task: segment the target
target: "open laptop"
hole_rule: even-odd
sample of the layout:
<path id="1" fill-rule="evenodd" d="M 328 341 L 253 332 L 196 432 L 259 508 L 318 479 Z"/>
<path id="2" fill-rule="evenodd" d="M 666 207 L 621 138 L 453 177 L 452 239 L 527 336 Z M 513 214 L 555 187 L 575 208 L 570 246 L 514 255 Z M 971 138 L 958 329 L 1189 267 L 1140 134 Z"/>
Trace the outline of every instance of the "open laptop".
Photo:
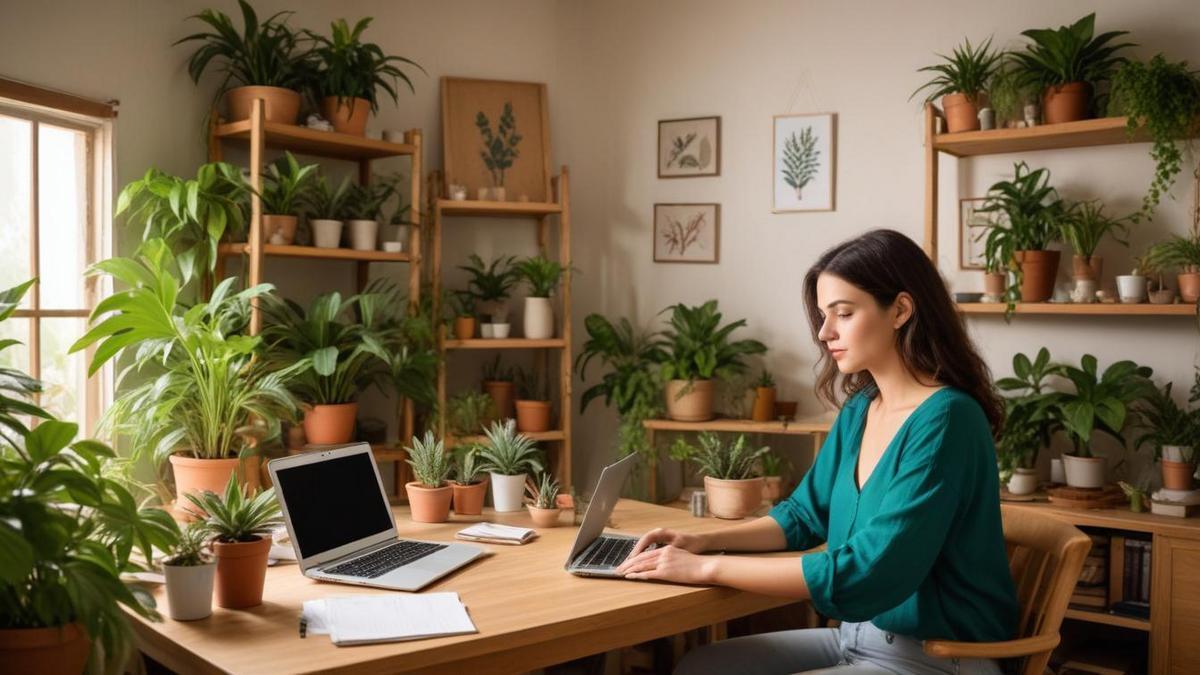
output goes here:
<path id="1" fill-rule="evenodd" d="M 464 544 L 399 539 L 389 504 L 369 444 L 313 452 L 271 460 L 268 465 L 285 521 L 302 573 L 312 579 L 408 591 L 415 591 L 484 554 L 481 548 Z"/>
<path id="2" fill-rule="evenodd" d="M 632 454 L 604 468 L 587 509 L 582 523 L 565 565 L 566 570 L 574 575 L 620 578 L 614 570 L 626 559 L 640 537 L 617 534 L 605 534 L 603 530 L 620 495 L 621 490 L 638 457 Z"/>

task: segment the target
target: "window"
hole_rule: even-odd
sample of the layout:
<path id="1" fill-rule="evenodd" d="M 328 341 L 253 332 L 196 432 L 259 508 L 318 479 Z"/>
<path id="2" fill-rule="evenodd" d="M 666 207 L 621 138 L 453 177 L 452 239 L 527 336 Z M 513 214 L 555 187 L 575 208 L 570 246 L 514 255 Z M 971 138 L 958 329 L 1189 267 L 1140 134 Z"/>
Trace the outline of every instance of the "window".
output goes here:
<path id="1" fill-rule="evenodd" d="M 0 353 L 5 365 L 24 370 L 45 383 L 38 403 L 64 420 L 75 421 L 91 435 L 111 390 L 109 373 L 87 378 L 88 353 L 67 354 L 72 343 L 85 333 L 88 315 L 102 294 L 101 279 L 84 275 L 88 266 L 110 254 L 111 172 L 111 120 L 115 114 L 114 105 L 97 103 L 0 79 L 0 248 L 4 258 L 0 268 L 0 288 L 9 288 L 36 276 L 40 280 L 27 293 L 15 315 L 0 326 L 0 338 L 16 338 L 25 344 Z"/>

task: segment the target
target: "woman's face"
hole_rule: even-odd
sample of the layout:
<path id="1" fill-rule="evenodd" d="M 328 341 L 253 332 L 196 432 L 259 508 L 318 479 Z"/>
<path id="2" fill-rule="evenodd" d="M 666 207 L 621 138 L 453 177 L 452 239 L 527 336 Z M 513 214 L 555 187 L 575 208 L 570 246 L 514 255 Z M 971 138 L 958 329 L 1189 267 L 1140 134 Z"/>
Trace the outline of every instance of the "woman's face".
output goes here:
<path id="1" fill-rule="evenodd" d="M 896 333 L 907 317 L 899 301 L 887 308 L 881 307 L 871 295 L 840 277 L 826 272 L 819 275 L 817 283 L 817 303 L 824 320 L 817 335 L 843 374 L 848 374 L 868 370 L 897 356 Z"/>

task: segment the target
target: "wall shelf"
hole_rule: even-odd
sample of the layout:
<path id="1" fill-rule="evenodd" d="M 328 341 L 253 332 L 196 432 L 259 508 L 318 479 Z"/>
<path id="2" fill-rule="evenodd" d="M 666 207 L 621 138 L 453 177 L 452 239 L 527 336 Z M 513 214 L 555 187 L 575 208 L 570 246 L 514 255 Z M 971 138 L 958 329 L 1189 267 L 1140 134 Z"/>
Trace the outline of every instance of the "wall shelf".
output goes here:
<path id="1" fill-rule="evenodd" d="M 1015 129 L 1002 129 L 938 134 L 933 137 L 933 147 L 938 151 L 958 157 L 967 157 L 996 154 L 1006 154 L 1061 149 L 1146 142 L 1150 139 L 1141 127 L 1131 136 L 1127 128 L 1127 118 L 1122 116 L 1093 119 Z"/>
<path id="2" fill-rule="evenodd" d="M 550 430 L 543 432 L 521 432 L 522 435 L 527 437 L 536 442 L 562 442 L 566 437 L 566 433 L 562 430 Z M 458 444 L 484 443 L 488 440 L 485 435 L 478 435 L 456 436 L 449 432 L 446 437 L 448 447 Z"/>
<path id="3" fill-rule="evenodd" d="M 1197 313 L 1196 304 L 1147 304 L 1095 303 L 1087 304 L 1065 303 L 1016 303 L 1013 310 L 1017 314 L 1079 316 L 1174 316 L 1195 317 Z M 1003 316 L 1007 308 L 1005 303 L 958 303 L 957 308 L 962 314 Z"/>
<path id="4" fill-rule="evenodd" d="M 562 213 L 562 205 L 555 203 L 529 202 L 508 202 L 461 200 L 437 199 L 435 207 L 443 216 L 473 217 L 519 217 L 538 218 L 549 215 Z"/>
<path id="5" fill-rule="evenodd" d="M 376 139 L 329 131 L 316 130 L 301 126 L 270 122 L 264 122 L 262 126 L 266 147 L 327 158 L 360 161 L 399 156 L 411 156 L 420 153 L 420 143 L 398 144 Z M 250 141 L 252 120 L 242 120 L 215 125 L 213 135 L 215 139 Z"/>
<path id="6" fill-rule="evenodd" d="M 560 338 L 544 339 L 537 340 L 522 338 L 476 338 L 467 340 L 449 339 L 444 340 L 444 348 L 450 350 L 462 350 L 523 349 L 561 349 L 566 347 L 566 341 Z"/>
<path id="7" fill-rule="evenodd" d="M 393 253 L 381 251 L 367 251 L 344 248 L 323 248 L 311 246 L 262 244 L 262 255 L 272 257 L 335 260 L 358 262 L 411 262 L 412 258 L 408 253 Z M 249 254 L 250 245 L 246 243 L 228 243 L 219 246 L 218 252 L 219 256 L 227 256 Z"/>

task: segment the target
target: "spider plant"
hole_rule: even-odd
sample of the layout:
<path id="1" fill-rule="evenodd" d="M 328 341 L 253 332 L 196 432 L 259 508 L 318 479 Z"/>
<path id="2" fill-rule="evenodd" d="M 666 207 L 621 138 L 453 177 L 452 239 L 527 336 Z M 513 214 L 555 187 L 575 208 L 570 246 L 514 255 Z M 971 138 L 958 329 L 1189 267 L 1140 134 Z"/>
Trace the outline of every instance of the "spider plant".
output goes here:
<path id="1" fill-rule="evenodd" d="M 479 451 L 481 459 L 488 470 L 497 474 L 509 476 L 517 476 L 532 470 L 540 472 L 544 470 L 535 441 L 524 435 L 516 432 L 516 420 L 510 419 L 503 422 L 494 422 L 485 430 L 486 442 Z"/>
<path id="2" fill-rule="evenodd" d="M 195 520 L 179 531 L 178 539 L 166 550 L 167 556 L 164 560 L 165 565 L 188 567 L 203 565 L 212 561 L 207 549 L 210 533 L 205 522 L 201 520 Z"/>
<path id="3" fill-rule="evenodd" d="M 698 445 L 692 445 L 681 438 L 677 439 L 669 451 L 673 460 L 693 462 L 702 475 L 721 480 L 741 480 L 756 477 L 756 466 L 769 451 L 768 447 L 755 448 L 748 446 L 745 434 L 739 434 L 730 442 L 726 442 L 715 432 L 705 431 L 698 434 Z"/>
<path id="4" fill-rule="evenodd" d="M 1061 213 L 1060 226 L 1063 237 L 1078 257 L 1091 258 L 1103 237 L 1110 236 L 1123 246 L 1128 246 L 1128 241 L 1122 237 L 1128 235 L 1128 223 L 1133 216 L 1112 217 L 1104 213 L 1104 205 L 1097 200 L 1076 203 Z"/>
<path id="5" fill-rule="evenodd" d="M 392 176 L 376 176 L 374 180 L 365 185 L 354 183 L 350 185 L 343 203 L 339 219 L 350 220 L 375 220 L 390 223 L 398 223 L 399 213 L 385 220 L 383 213 L 386 202 L 397 194 L 396 188 L 399 176 Z"/>
<path id="6" fill-rule="evenodd" d="M 334 188 L 325 175 L 318 174 L 312 190 L 302 201 L 311 218 L 331 220 L 341 220 L 346 209 L 345 205 L 350 193 L 350 181 L 347 176 Z"/>
<path id="7" fill-rule="evenodd" d="M 1188 237 L 1183 237 L 1176 235 L 1165 241 L 1159 242 L 1150 247 L 1146 256 L 1146 260 L 1152 268 L 1159 269 L 1178 268 L 1184 272 L 1195 272 L 1200 271 L 1200 234 L 1194 234 Z"/>
<path id="8" fill-rule="evenodd" d="M 251 542 L 270 535 L 272 529 L 281 523 L 279 503 L 276 499 L 274 489 L 270 488 L 252 495 L 247 488 L 242 488 L 234 472 L 226 485 L 222 495 L 206 490 L 198 494 L 192 492 L 184 493 L 187 498 L 198 511 L 189 509 L 193 514 L 203 518 L 207 530 L 216 540 L 224 543 Z"/>
<path id="9" fill-rule="evenodd" d="M 311 77 L 312 86 L 319 97 L 337 97 L 340 104 L 348 99 L 352 110 L 355 98 L 366 99 L 372 112 L 378 112 L 378 90 L 382 89 L 398 104 L 397 84 L 400 80 L 415 94 L 412 81 L 396 64 L 410 64 L 425 73 L 418 63 L 403 57 L 386 55 L 377 44 L 362 41 L 362 35 L 372 22 L 371 16 L 359 20 L 352 29 L 344 18 L 331 22 L 331 36 L 327 37 L 310 31 L 304 31 L 314 41 L 313 56 L 318 69 Z"/>
<path id="10" fill-rule="evenodd" d="M 306 201 L 314 188 L 314 182 L 319 166 L 315 164 L 301 166 L 289 150 L 285 155 L 268 165 L 263 175 L 263 189 L 257 193 L 261 201 L 263 213 L 269 215 L 296 215 L 301 204 Z"/>
<path id="11" fill-rule="evenodd" d="M 954 48 L 951 56 L 937 55 L 945 62 L 920 68 L 917 72 L 931 72 L 937 74 L 910 95 L 910 99 L 926 89 L 931 90 L 925 98 L 926 104 L 947 95 L 958 93 L 964 94 L 972 105 L 978 105 L 979 95 L 988 90 L 991 81 L 1003 62 L 1004 55 L 1002 51 L 993 50 L 991 46 L 992 39 L 988 38 L 985 42 L 974 47 L 968 38 L 963 45 Z"/>
<path id="12" fill-rule="evenodd" d="M 469 274 L 468 288 L 480 302 L 485 303 L 491 311 L 483 310 L 494 319 L 504 317 L 504 304 L 519 279 L 518 273 L 513 267 L 515 256 L 501 256 L 486 264 L 478 254 L 471 254 L 468 265 L 458 267 Z"/>
<path id="13" fill-rule="evenodd" d="M 743 319 L 721 326 L 722 317 L 716 300 L 692 307 L 680 303 L 667 308 L 671 312 L 670 329 L 664 332 L 666 359 L 662 367 L 663 380 L 725 379 L 745 371 L 744 357 L 766 352 L 767 348 L 762 342 L 752 339 L 729 341 L 732 333 L 747 324 Z"/>
<path id="14" fill-rule="evenodd" d="M 443 441 L 435 439 L 432 431 L 426 431 L 423 438 L 413 437 L 410 446 L 405 449 L 409 456 L 405 461 L 412 467 L 414 477 L 424 488 L 438 488 L 443 486 L 454 468 L 450 455 L 445 452 Z"/>
<path id="15" fill-rule="evenodd" d="M 1115 53 L 1134 44 L 1128 43 L 1109 44 L 1116 38 L 1128 34 L 1128 31 L 1111 31 L 1095 36 L 1095 13 L 1091 13 L 1072 24 L 1054 29 L 1029 29 L 1020 34 L 1030 39 L 1025 51 L 1012 52 L 1012 57 L 1020 66 L 1024 79 L 1040 89 L 1075 82 L 1097 83 L 1110 80 L 1116 69 L 1128 59 Z"/>

